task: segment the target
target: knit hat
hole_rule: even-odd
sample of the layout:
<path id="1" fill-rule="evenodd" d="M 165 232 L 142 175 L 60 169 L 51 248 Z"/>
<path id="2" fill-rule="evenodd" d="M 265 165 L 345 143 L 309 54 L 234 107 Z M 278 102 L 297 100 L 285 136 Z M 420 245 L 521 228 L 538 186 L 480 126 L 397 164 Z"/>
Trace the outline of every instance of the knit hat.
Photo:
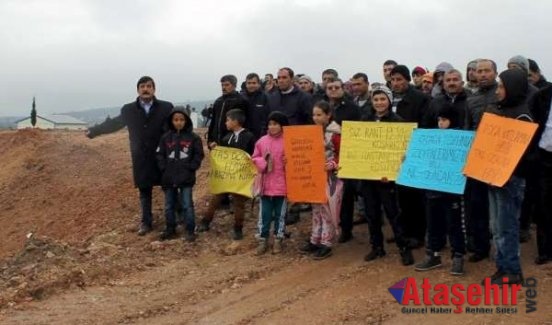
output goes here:
<path id="1" fill-rule="evenodd" d="M 416 66 L 413 70 L 412 72 L 412 76 L 418 75 L 422 75 L 422 76 L 426 74 L 427 72 L 428 71 L 424 68 L 420 66 Z"/>
<path id="2" fill-rule="evenodd" d="M 403 76 L 407 81 L 411 81 L 410 71 L 409 70 L 407 66 L 403 65 L 397 65 L 392 69 L 390 74 L 392 75 L 395 74 L 399 74 Z"/>
<path id="3" fill-rule="evenodd" d="M 445 73 L 452 69 L 453 69 L 453 67 L 450 63 L 446 62 L 442 62 L 436 66 L 434 73 L 443 72 Z"/>
<path id="4" fill-rule="evenodd" d="M 281 126 L 287 126 L 289 125 L 289 121 L 287 116 L 283 113 L 279 111 L 274 111 L 269 115 L 268 120 L 269 121 L 273 121 L 277 123 Z"/>
<path id="5" fill-rule="evenodd" d="M 311 78 L 307 75 L 303 75 L 297 79 L 299 80 L 297 81 L 300 81 L 304 79 L 305 80 L 306 80 L 312 84 L 313 82 Z"/>
<path id="6" fill-rule="evenodd" d="M 535 72 L 540 73 L 540 69 L 536 61 L 532 60 L 533 59 L 528 59 L 529 65 L 529 69 L 531 72 Z"/>
<path id="7" fill-rule="evenodd" d="M 433 83 L 433 72 L 429 72 L 425 74 L 424 74 L 422 78 L 422 81 L 428 81 L 432 83 Z"/>
<path id="8" fill-rule="evenodd" d="M 528 59 L 520 55 L 516 55 L 508 60 L 508 64 L 515 64 L 519 66 L 526 72 L 530 71 L 529 70 L 529 63 Z"/>
<path id="9" fill-rule="evenodd" d="M 438 117 L 447 119 L 451 122 L 449 128 L 457 128 L 461 126 L 458 123 L 458 113 L 454 107 L 450 103 L 446 103 L 439 109 L 438 113 Z"/>
<path id="10" fill-rule="evenodd" d="M 468 69 L 476 69 L 477 67 L 477 63 L 479 59 L 475 59 L 475 60 L 470 61 L 467 66 Z"/>
<path id="11" fill-rule="evenodd" d="M 372 88 L 371 95 L 372 96 L 373 96 L 378 93 L 382 93 L 386 95 L 388 99 L 391 104 L 393 103 L 393 96 L 392 92 L 387 86 L 383 85 L 379 85 L 377 86 Z"/>

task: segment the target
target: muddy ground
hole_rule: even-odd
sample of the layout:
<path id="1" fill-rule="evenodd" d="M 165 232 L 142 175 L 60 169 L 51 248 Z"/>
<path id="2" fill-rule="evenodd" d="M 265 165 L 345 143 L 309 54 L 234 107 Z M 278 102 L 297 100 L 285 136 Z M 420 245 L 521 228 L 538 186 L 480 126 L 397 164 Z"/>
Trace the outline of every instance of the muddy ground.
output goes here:
<path id="1" fill-rule="evenodd" d="M 387 246 L 388 256 L 368 264 L 362 260 L 368 249 L 367 225 L 355 226 L 354 241 L 337 246 L 332 257 L 322 261 L 314 261 L 298 252 L 296 248 L 306 238 L 310 228 L 309 214 L 304 213 L 299 224 L 288 227 L 292 234 L 282 255 L 254 256 L 255 242 L 256 207 L 246 217 L 245 239 L 239 243 L 231 241 L 232 214 L 222 210 L 217 216 L 211 231 L 200 235 L 195 243 L 186 243 L 179 239 L 161 243 L 156 238 L 163 227 L 161 190 L 154 191 L 155 232 L 144 237 L 135 236 L 139 220 L 137 192 L 132 185 L 127 133 L 123 131 L 91 140 L 79 132 L 0 131 L 0 324 L 381 324 L 445 323 L 458 324 L 552 324 L 552 265 L 536 266 L 532 263 L 536 250 L 534 240 L 521 246 L 524 276 L 537 279 L 537 310 L 527 315 L 525 289 L 519 294 L 516 314 L 429 314 L 405 314 L 387 289 L 405 277 L 429 278 L 432 284 L 479 283 L 483 277 L 494 273 L 493 262 L 489 260 L 476 264 L 466 263 L 466 276 L 454 278 L 447 273 L 451 262 L 446 258 L 444 268 L 422 273 L 400 265 L 398 251 L 394 246 Z M 206 182 L 208 163 L 207 158 L 199 172 L 199 184 L 194 191 L 197 216 L 202 216 L 207 201 Z M 422 259 L 424 251 L 415 250 L 416 261 Z"/>

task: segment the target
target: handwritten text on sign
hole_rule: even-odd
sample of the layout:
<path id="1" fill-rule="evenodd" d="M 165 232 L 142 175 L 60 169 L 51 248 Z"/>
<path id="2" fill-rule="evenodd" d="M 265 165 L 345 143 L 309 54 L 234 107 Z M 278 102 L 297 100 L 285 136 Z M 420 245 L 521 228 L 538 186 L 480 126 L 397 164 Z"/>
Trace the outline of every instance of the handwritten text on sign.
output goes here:
<path id="1" fill-rule="evenodd" d="M 463 172 L 468 176 L 474 178 L 489 184 L 501 187 L 508 181 L 530 142 L 537 128 L 537 124 L 499 116 L 494 114 L 484 113 L 483 117 L 476 133 L 473 145 L 468 155 L 467 162 Z"/>
<path id="2" fill-rule="evenodd" d="M 327 175 L 324 169 L 325 161 L 323 134 L 322 126 L 286 126 L 284 129 L 284 149 L 287 162 L 286 165 L 286 180 L 288 200 L 292 202 L 321 203 L 327 202 L 326 190 L 327 182 Z"/>
<path id="3" fill-rule="evenodd" d="M 413 133 L 406 153 L 406 157 L 403 163 L 397 180 L 397 184 L 424 189 L 460 194 L 464 192 L 466 178 L 462 173 L 468 153 L 474 137 L 474 131 L 428 129 L 416 129 Z"/>
<path id="4" fill-rule="evenodd" d="M 256 169 L 251 160 L 250 156 L 244 151 L 233 148 L 218 146 L 210 152 L 210 164 L 211 168 L 209 176 L 209 182 L 211 193 L 215 194 L 226 193 L 233 193 L 241 195 L 252 198 L 252 188 L 255 175 Z"/>
<path id="5" fill-rule="evenodd" d="M 398 173 L 402 158 L 406 150 L 412 131 L 417 125 L 413 123 L 360 122 L 344 121 L 342 126 L 342 130 L 340 160 L 338 175 L 341 178 L 378 180 L 384 178 L 391 180 L 395 180 Z"/>

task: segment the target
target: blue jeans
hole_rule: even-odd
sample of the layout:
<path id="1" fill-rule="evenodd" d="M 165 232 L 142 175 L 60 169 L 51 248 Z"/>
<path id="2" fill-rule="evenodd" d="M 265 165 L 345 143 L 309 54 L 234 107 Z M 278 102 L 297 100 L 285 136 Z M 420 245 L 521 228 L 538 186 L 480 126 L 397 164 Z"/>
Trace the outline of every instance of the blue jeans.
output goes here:
<path id="1" fill-rule="evenodd" d="M 186 229 L 189 233 L 193 233 L 195 229 L 195 218 L 194 205 L 192 195 L 192 187 L 182 187 L 178 188 L 172 188 L 164 189 L 165 195 L 165 213 L 166 223 L 167 229 L 176 229 L 175 207 L 177 200 L 181 200 L 180 201 L 182 208 L 182 212 L 185 221 Z"/>
<path id="2" fill-rule="evenodd" d="M 524 196 L 525 186 L 525 179 L 516 176 L 512 176 L 503 187 L 489 186 L 489 209 L 491 230 L 496 250 L 496 264 L 497 270 L 506 273 L 517 274 L 521 274 L 521 268 L 519 254 L 520 247 L 519 240 L 519 220 Z"/>
<path id="3" fill-rule="evenodd" d="M 267 239 L 269 236 L 271 224 L 274 223 L 274 233 L 277 239 L 283 239 L 285 232 L 285 219 L 287 208 L 287 199 L 283 196 L 262 196 L 260 202 L 258 226 L 258 235 L 262 238 Z"/>

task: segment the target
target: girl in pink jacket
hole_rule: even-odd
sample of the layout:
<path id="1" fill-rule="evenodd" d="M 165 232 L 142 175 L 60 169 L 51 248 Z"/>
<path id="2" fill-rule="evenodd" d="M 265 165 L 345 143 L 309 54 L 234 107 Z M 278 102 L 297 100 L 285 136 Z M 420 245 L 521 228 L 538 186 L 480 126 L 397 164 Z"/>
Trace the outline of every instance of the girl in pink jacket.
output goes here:
<path id="1" fill-rule="evenodd" d="M 258 171 L 258 186 L 257 190 L 261 197 L 259 210 L 258 233 L 259 245 L 257 249 L 257 255 L 263 255 L 268 249 L 268 242 L 271 224 L 274 220 L 274 228 L 275 238 L 272 253 L 276 254 L 281 252 L 285 229 L 285 218 L 287 209 L 284 152 L 283 127 L 289 125 L 287 116 L 280 112 L 274 111 L 268 116 L 268 126 L 267 135 L 263 136 L 256 142 L 252 159 Z"/>

